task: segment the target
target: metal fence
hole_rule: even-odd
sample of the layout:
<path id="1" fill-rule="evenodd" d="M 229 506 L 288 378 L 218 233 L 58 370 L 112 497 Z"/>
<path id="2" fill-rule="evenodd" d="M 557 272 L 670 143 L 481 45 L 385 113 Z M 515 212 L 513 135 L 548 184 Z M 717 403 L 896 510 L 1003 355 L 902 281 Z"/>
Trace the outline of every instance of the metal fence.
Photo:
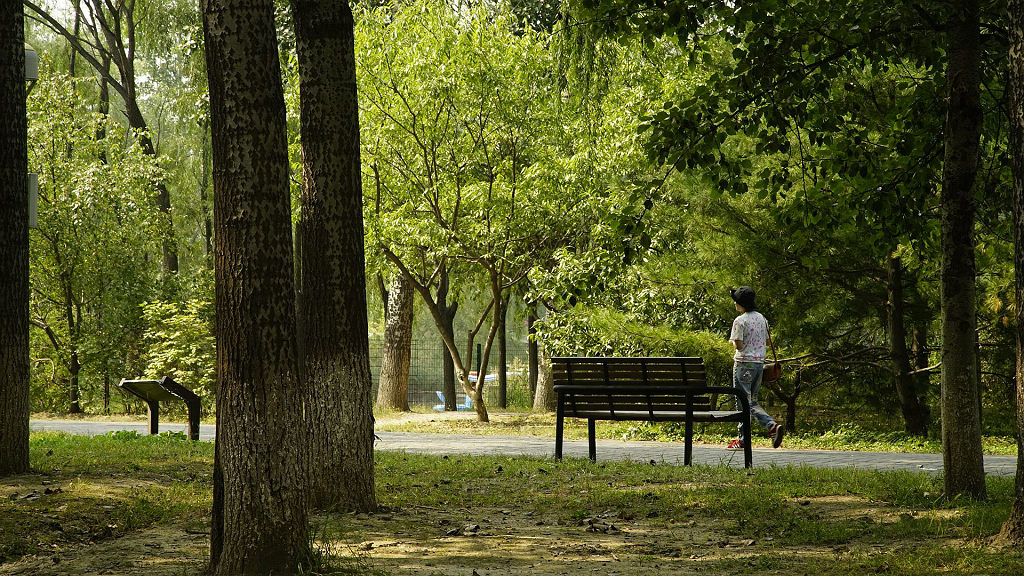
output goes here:
<path id="1" fill-rule="evenodd" d="M 444 344 L 439 341 L 413 341 L 411 348 L 411 355 L 408 400 L 410 405 L 431 406 L 441 403 L 435 393 L 443 389 L 443 364 Z M 521 398 L 525 394 L 528 398 L 528 347 L 525 342 L 509 341 L 507 345 L 508 383 L 507 398 L 509 405 L 525 404 L 529 406 L 529 399 Z M 379 380 L 383 345 L 381 339 L 370 339 L 370 359 L 375 397 Z M 493 406 L 497 400 L 497 386 L 493 381 L 484 387 L 485 402 Z M 488 377 L 497 373 L 497 346 L 495 342 L 488 365 Z M 469 369 L 475 370 L 477 365 L 477 356 L 474 350 L 473 366 Z M 461 390 L 457 387 L 459 394 L 459 402 L 463 401 Z"/>

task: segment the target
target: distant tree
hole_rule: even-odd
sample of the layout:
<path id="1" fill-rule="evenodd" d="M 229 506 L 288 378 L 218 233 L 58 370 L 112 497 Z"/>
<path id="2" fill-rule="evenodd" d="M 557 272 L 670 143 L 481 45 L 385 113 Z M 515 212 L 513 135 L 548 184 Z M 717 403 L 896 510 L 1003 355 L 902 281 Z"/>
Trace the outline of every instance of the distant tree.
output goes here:
<path id="1" fill-rule="evenodd" d="M 385 323 L 381 357 L 381 367 L 376 404 L 379 409 L 409 411 L 408 397 L 413 319 L 413 307 L 415 292 L 411 282 L 401 274 L 396 274 L 389 288 L 381 286 L 382 293 L 385 297 L 384 308 Z"/>
<path id="2" fill-rule="evenodd" d="M 426 0 L 366 13 L 360 21 L 360 53 L 366 63 L 361 78 L 365 152 L 374 168 L 375 185 L 366 192 L 383 195 L 382 210 L 367 210 L 372 241 L 412 283 L 426 305 L 450 355 L 463 392 L 472 398 L 480 422 L 489 419 L 483 400 L 484 378 L 473 384 L 469 375 L 476 334 L 486 326 L 479 371 L 484 375 L 500 324 L 507 293 L 573 226 L 566 214 L 577 205 L 564 190 L 556 192 L 559 175 L 549 168 L 546 131 L 554 129 L 555 100 L 546 77 L 550 69 L 550 56 L 536 31 L 516 29 L 508 13 L 493 14 L 480 5 L 459 11 L 439 0 Z M 486 295 L 485 310 L 464 342 L 454 334 L 441 296 L 448 284 L 447 276 L 457 263 L 462 278 L 475 277 Z"/>
<path id="3" fill-rule="evenodd" d="M 141 303 L 152 297 L 154 270 L 145 255 L 152 253 L 159 234 L 155 216 L 148 207 L 152 194 L 152 181 L 160 176 L 152 156 L 145 153 L 133 133 L 103 114 L 89 109 L 78 95 L 79 79 L 51 72 L 44 59 L 44 75 L 29 99 L 31 164 L 40 175 L 38 228 L 31 234 L 32 268 L 31 323 L 37 328 L 54 363 L 63 396 L 55 407 L 75 413 L 84 411 L 83 382 L 88 375 L 108 379 L 123 373 L 125 351 L 139 335 Z M 39 394 L 33 402 L 48 402 L 50 394 Z"/>
<path id="4" fill-rule="evenodd" d="M 216 321 L 218 397 L 211 536 L 211 573 L 216 576 L 292 575 L 309 550 L 307 499 L 309 481 L 302 410 L 303 395 L 297 337 L 292 250 L 285 104 L 277 48 L 273 1 L 204 0 L 202 7 L 210 89 L 215 222 Z"/>
<path id="5" fill-rule="evenodd" d="M 69 42 L 74 54 L 80 56 L 90 64 L 99 78 L 102 91 L 112 89 L 120 98 L 124 105 L 124 113 L 129 125 L 139 133 L 140 142 L 145 153 L 156 158 L 158 154 L 149 126 L 140 104 L 141 99 L 138 88 L 139 76 L 136 67 L 140 25 L 142 20 L 136 13 L 137 0 L 78 0 L 75 5 L 75 24 L 70 30 L 45 10 L 27 0 L 23 4 L 30 9 L 34 18 L 65 38 Z M 177 273 L 179 268 L 177 244 L 174 233 L 170 192 L 163 179 L 155 179 L 153 183 L 156 188 L 155 202 L 161 216 L 160 231 L 163 272 L 170 274 Z M 82 35 L 80 29 L 82 23 L 89 36 Z"/>
<path id="6" fill-rule="evenodd" d="M 307 394 L 307 423 L 311 450 L 312 504 L 318 507 L 340 507 L 372 512 L 376 507 L 373 464 L 372 378 L 370 374 L 363 229 L 360 148 L 353 15 L 346 0 L 291 0 L 300 86 L 300 114 L 303 178 L 301 219 L 298 227 L 302 248 L 301 325 Z"/>
<path id="7" fill-rule="evenodd" d="M 27 182 L 27 134 L 25 92 L 24 24 L 22 3 L 18 0 L 1 0 L 0 5 L 0 476 L 26 472 L 29 468 L 29 248 Z"/>

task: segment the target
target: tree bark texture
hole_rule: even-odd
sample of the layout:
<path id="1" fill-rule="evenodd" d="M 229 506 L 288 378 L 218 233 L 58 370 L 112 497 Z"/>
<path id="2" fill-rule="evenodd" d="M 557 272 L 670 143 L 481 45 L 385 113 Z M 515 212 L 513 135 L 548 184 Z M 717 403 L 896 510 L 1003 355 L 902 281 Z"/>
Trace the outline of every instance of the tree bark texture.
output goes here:
<path id="1" fill-rule="evenodd" d="M 947 36 L 947 111 L 945 123 L 945 150 L 941 199 L 941 232 L 942 244 L 941 277 L 942 375 L 941 408 L 946 497 L 961 495 L 984 499 L 986 493 L 982 452 L 975 339 L 976 316 L 974 233 L 975 213 L 974 189 L 977 172 L 982 116 L 979 86 L 979 13 L 977 0 L 965 0 L 952 6 Z"/>
<path id="2" fill-rule="evenodd" d="M 1008 14 L 1010 41 L 1009 54 L 1010 132 L 1014 196 L 1015 284 L 1016 366 L 1016 407 L 1017 463 L 1014 496 L 1009 517 L 1002 526 L 999 539 L 1016 546 L 1024 545 L 1024 0 L 1008 0 Z"/>
<path id="3" fill-rule="evenodd" d="M 539 352 L 538 371 L 538 380 L 534 398 L 533 409 L 534 412 L 550 412 L 555 410 L 557 399 L 553 389 L 554 385 L 550 358 L 546 350 L 541 348 Z"/>
<path id="4" fill-rule="evenodd" d="M 415 291 L 410 280 L 399 273 L 392 283 L 386 300 L 385 319 L 381 368 L 376 404 L 378 408 L 385 410 L 409 411 L 408 395 L 413 324 L 413 306 Z"/>
<path id="5" fill-rule="evenodd" d="M 307 468 L 299 439 L 303 439 L 302 393 L 296 337 L 295 294 L 292 270 L 290 203 L 285 111 L 277 49 L 273 2 L 269 0 L 204 0 L 202 8 L 210 91 L 214 196 L 217 370 L 217 420 L 211 541 L 211 573 L 217 576 L 292 574 L 308 551 Z"/>
<path id="6" fill-rule="evenodd" d="M 335 0 L 292 0 L 300 81 L 301 140 L 303 159 L 303 184 L 300 234 L 302 241 L 302 285 L 305 373 L 309 390 L 308 411 L 312 453 L 314 506 L 372 511 L 376 509 L 373 462 L 372 378 L 370 368 L 366 297 L 358 107 L 353 16 L 348 3 Z"/>
<path id="7" fill-rule="evenodd" d="M 912 372 L 907 340 L 903 283 L 903 267 L 900 257 L 890 256 L 888 264 L 888 280 L 887 285 L 888 297 L 887 310 L 890 356 L 895 384 L 907 433 L 919 436 L 927 436 L 928 420 L 928 410 L 920 401 L 915 385 L 916 379 Z"/>
<path id="8" fill-rule="evenodd" d="M 23 9 L 21 1 L 0 0 L 0 476 L 27 472 L 29 468 L 29 264 L 28 206 L 27 197 L 27 129 L 25 95 L 24 32 Z"/>

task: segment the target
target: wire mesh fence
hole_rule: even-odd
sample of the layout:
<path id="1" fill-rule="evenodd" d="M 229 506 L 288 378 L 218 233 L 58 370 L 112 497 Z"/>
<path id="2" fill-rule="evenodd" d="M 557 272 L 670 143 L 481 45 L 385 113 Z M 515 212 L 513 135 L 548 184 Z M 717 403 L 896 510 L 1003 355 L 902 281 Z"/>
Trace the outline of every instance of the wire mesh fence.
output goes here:
<path id="1" fill-rule="evenodd" d="M 412 342 L 410 368 L 408 400 L 411 406 L 432 406 L 440 403 L 436 391 L 443 391 L 443 364 L 444 346 L 441 341 L 417 340 Z M 507 343 L 507 385 L 506 400 L 509 408 L 528 408 L 532 402 L 529 391 L 528 358 L 528 347 L 525 342 L 511 341 Z M 489 406 L 496 406 L 498 391 L 496 378 L 497 370 L 497 345 L 492 349 L 487 376 L 485 380 L 484 395 L 485 403 Z M 375 397 L 379 382 L 383 345 L 381 339 L 370 339 L 370 359 Z M 475 370 L 477 365 L 477 354 L 475 350 L 471 370 Z M 461 390 L 457 385 L 459 395 L 457 403 L 462 403 L 464 399 Z"/>

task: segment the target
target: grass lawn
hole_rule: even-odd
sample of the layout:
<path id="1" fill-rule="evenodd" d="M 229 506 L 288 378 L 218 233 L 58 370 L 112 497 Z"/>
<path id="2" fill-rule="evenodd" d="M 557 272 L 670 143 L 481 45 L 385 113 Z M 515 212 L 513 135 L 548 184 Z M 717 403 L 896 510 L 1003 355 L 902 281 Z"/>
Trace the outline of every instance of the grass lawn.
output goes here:
<path id="1" fill-rule="evenodd" d="M 1010 478 L 989 478 L 989 502 L 947 501 L 941 496 L 941 479 L 919 473 L 785 468 L 734 469 L 566 460 L 460 456 L 442 457 L 378 452 L 376 481 L 381 512 L 370 515 L 317 515 L 313 536 L 321 560 L 307 574 L 419 574 L 423 575 L 576 574 L 752 574 L 979 574 L 1016 576 L 1024 572 L 1024 554 L 994 547 L 988 543 L 1008 514 L 1013 485 Z M 130 432 L 90 438 L 40 432 L 31 439 L 33 474 L 0 479 L 0 574 L 64 575 L 113 574 L 158 576 L 196 574 L 206 565 L 213 445 L 184 441 L 181 436 L 143 437 Z"/>

